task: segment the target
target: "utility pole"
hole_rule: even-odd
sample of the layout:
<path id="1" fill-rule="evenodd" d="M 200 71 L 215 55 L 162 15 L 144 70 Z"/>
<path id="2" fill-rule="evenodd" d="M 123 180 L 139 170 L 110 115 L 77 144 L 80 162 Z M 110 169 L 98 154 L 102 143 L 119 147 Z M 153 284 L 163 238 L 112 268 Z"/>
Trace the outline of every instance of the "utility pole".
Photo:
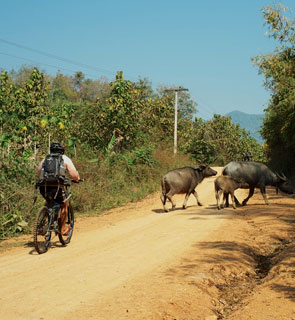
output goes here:
<path id="1" fill-rule="evenodd" d="M 178 92 L 183 91 L 188 91 L 188 89 L 182 87 L 178 87 L 178 88 L 167 89 L 164 91 L 168 92 L 172 92 L 171 91 L 175 92 L 175 96 L 174 113 L 174 154 L 178 153 L 177 152 L 177 131 L 178 113 Z"/>

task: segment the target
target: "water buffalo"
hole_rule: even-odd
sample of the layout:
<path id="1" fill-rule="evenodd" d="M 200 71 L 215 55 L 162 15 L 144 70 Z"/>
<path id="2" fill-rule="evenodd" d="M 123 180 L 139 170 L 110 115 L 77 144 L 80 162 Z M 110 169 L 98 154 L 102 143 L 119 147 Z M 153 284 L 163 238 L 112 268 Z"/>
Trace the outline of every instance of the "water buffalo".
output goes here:
<path id="1" fill-rule="evenodd" d="M 253 196 L 255 188 L 259 188 L 266 204 L 269 204 L 265 194 L 265 190 L 266 186 L 272 186 L 276 187 L 285 193 L 290 194 L 294 193 L 293 189 L 288 182 L 286 177 L 273 172 L 263 163 L 249 161 L 243 162 L 233 161 L 226 165 L 222 173 L 224 175 L 228 175 L 238 180 L 243 180 L 247 184 L 241 188 L 249 188 L 249 193 L 248 197 L 243 200 L 242 204 L 246 205 L 248 200 Z M 225 204 L 228 206 L 228 196 Z M 235 197 L 236 203 L 239 203 L 237 199 Z"/>
<path id="2" fill-rule="evenodd" d="M 215 194 L 217 202 L 217 206 L 218 210 L 219 210 L 224 207 L 224 203 L 226 199 L 227 199 L 229 194 L 231 195 L 233 209 L 237 209 L 236 208 L 234 197 L 234 192 L 235 190 L 244 186 L 245 188 L 245 184 L 241 181 L 236 180 L 233 178 L 229 176 L 219 176 L 215 179 L 214 183 L 215 189 Z M 220 203 L 220 198 L 223 193 L 223 200 L 221 206 Z"/>
<path id="3" fill-rule="evenodd" d="M 198 194 L 195 190 L 196 186 L 206 177 L 215 176 L 218 172 L 205 165 L 201 165 L 196 168 L 188 167 L 180 168 L 169 171 L 168 173 L 164 175 L 161 182 L 162 190 L 161 200 L 165 211 L 168 212 L 166 205 L 166 201 L 167 197 L 172 204 L 172 209 L 174 209 L 176 205 L 172 199 L 173 195 L 178 194 L 186 194 L 185 199 L 183 205 L 183 209 L 185 209 L 190 194 L 194 195 L 197 201 L 198 205 L 202 205 L 198 198 Z"/>

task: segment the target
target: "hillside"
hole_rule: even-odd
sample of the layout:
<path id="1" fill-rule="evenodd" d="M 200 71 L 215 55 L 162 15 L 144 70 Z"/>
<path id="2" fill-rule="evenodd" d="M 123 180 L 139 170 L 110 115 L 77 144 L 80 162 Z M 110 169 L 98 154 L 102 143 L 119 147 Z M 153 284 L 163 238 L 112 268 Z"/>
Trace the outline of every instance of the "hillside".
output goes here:
<path id="1" fill-rule="evenodd" d="M 243 112 L 237 111 L 233 111 L 225 115 L 230 117 L 232 118 L 232 122 L 236 124 L 240 124 L 240 126 L 250 132 L 251 136 L 255 138 L 258 142 L 262 144 L 264 142 L 263 139 L 259 133 L 260 128 L 261 128 L 264 116 L 263 114 L 248 114 Z"/>

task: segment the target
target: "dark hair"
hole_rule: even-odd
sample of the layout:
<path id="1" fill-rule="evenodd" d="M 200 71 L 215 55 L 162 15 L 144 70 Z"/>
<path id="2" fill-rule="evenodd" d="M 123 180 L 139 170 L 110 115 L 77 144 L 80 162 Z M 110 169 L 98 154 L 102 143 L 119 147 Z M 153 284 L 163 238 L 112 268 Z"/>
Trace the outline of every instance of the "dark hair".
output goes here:
<path id="1" fill-rule="evenodd" d="M 63 146 L 58 142 L 53 142 L 52 144 L 51 142 L 50 148 L 50 152 L 53 153 L 58 153 L 63 154 L 65 150 L 64 146 Z"/>

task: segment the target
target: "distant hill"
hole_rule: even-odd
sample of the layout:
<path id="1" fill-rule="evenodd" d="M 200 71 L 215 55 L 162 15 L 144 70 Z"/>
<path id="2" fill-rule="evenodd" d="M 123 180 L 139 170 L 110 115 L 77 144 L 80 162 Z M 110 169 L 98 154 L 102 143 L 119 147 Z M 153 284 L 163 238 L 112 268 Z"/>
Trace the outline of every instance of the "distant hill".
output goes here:
<path id="1" fill-rule="evenodd" d="M 264 143 L 264 141 L 260 134 L 258 132 L 260 129 L 263 123 L 264 114 L 248 114 L 243 112 L 237 111 L 233 111 L 225 115 L 231 117 L 234 124 L 240 124 L 240 126 L 250 133 L 250 135 L 256 139 L 260 144 Z"/>

